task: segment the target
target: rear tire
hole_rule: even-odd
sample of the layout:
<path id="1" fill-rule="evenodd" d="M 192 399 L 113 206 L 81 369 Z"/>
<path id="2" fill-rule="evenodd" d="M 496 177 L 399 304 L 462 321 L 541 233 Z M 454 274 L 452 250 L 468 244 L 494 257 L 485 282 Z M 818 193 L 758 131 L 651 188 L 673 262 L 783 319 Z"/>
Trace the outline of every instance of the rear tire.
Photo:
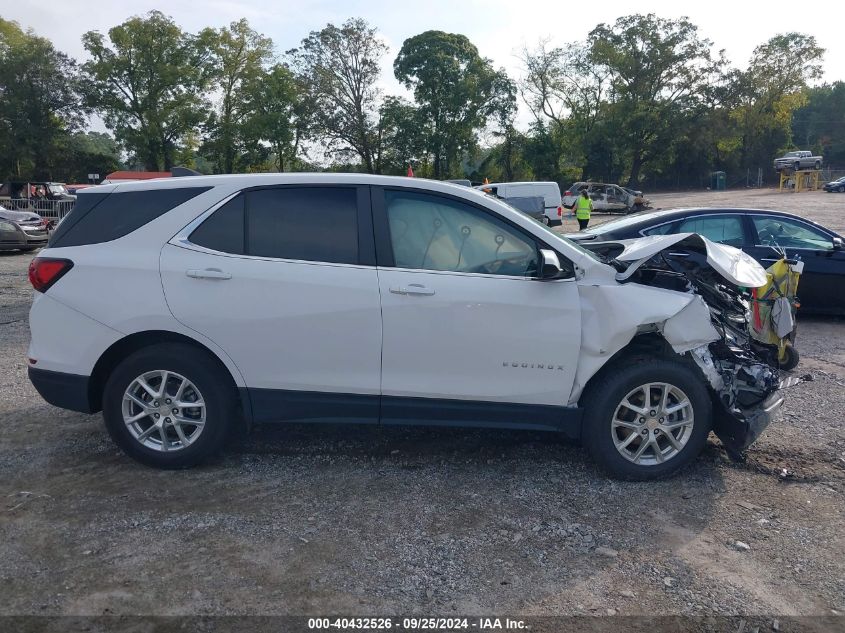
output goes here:
<path id="1" fill-rule="evenodd" d="M 583 443 L 595 461 L 613 477 L 628 480 L 650 480 L 668 477 L 687 465 L 698 456 L 705 445 L 712 426 L 712 403 L 703 377 L 684 362 L 651 358 L 636 358 L 605 368 L 590 384 L 582 400 L 584 410 Z M 646 403 L 646 386 L 649 395 Z M 667 403 L 661 407 L 661 399 Z M 642 409 L 640 414 L 633 408 Z"/>
<path id="2" fill-rule="evenodd" d="M 816 161 L 814 164 L 814 169 L 816 170 L 820 170 L 821 166 L 821 165 L 820 161 Z"/>
<path id="3" fill-rule="evenodd" d="M 237 415 L 237 394 L 231 378 L 216 358 L 204 351 L 185 343 L 161 343 L 138 351 L 128 357 L 113 370 L 105 386 L 103 396 L 103 414 L 107 430 L 115 442 L 132 458 L 148 466 L 165 469 L 187 468 L 201 462 L 220 450 Z M 154 393 L 162 394 L 158 397 L 148 392 L 147 387 Z"/>

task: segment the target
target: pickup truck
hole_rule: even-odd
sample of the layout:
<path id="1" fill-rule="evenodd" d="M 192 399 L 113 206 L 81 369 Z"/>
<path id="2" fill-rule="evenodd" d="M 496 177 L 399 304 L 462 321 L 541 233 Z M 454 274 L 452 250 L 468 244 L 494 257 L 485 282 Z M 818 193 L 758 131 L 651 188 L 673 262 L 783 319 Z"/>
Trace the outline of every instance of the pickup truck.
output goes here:
<path id="1" fill-rule="evenodd" d="M 785 155 L 774 160 L 774 167 L 777 172 L 786 169 L 791 169 L 796 171 L 802 169 L 815 169 L 817 170 L 821 168 L 822 160 L 822 156 L 813 156 L 811 151 L 793 151 L 785 153 Z"/>

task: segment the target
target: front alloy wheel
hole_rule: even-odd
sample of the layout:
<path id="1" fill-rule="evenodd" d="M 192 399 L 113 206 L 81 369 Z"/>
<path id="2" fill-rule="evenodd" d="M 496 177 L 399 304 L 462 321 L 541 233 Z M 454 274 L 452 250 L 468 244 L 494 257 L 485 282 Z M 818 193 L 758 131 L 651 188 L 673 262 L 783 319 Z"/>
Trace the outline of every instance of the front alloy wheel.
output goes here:
<path id="1" fill-rule="evenodd" d="M 609 473 L 622 479 L 647 480 L 669 476 L 693 460 L 703 449 L 712 426 L 712 402 L 705 378 L 697 368 L 682 360 L 643 356 L 624 357 L 606 367 L 591 380 L 581 399 L 584 415 L 582 430 L 582 442 L 597 462 Z"/>
<path id="2" fill-rule="evenodd" d="M 691 437 L 694 424 L 694 415 L 691 403 L 686 394 L 676 386 L 662 382 L 641 385 L 629 392 L 617 406 L 611 424 L 611 432 L 614 444 L 621 456 L 635 464 L 646 466 L 662 463 L 679 455 Z"/>

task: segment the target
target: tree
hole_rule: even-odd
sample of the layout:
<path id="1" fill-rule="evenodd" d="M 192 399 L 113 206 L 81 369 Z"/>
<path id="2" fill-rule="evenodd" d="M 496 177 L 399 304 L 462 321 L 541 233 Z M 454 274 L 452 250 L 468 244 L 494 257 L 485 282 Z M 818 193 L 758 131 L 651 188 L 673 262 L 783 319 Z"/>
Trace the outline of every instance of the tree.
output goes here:
<path id="1" fill-rule="evenodd" d="M 804 149 L 811 149 L 823 153 L 826 165 L 845 169 L 845 82 L 838 81 L 831 84 L 806 90 L 806 104 L 794 112 L 792 123 L 792 134 L 793 144 Z"/>
<path id="2" fill-rule="evenodd" d="M 320 31 L 314 31 L 302 41 L 301 46 L 288 52 L 293 67 L 307 87 L 315 106 L 316 123 L 320 136 L 326 141 L 326 151 L 343 156 L 350 153 L 358 156 L 368 173 L 379 173 L 378 116 L 380 93 L 377 84 L 380 72 L 379 64 L 388 46 L 377 36 L 377 30 L 362 19 L 349 19 L 339 27 L 329 24 Z"/>
<path id="3" fill-rule="evenodd" d="M 274 168 L 279 171 L 287 171 L 297 166 L 298 156 L 304 142 L 309 138 L 314 114 L 314 107 L 307 92 L 288 67 L 282 64 L 276 64 L 266 72 L 254 77 L 244 85 L 243 95 L 249 115 L 242 128 L 246 139 L 254 146 L 263 142 L 268 144 L 273 156 Z"/>
<path id="4" fill-rule="evenodd" d="M 806 90 L 810 82 L 821 78 L 824 49 L 819 47 L 814 37 L 795 32 L 777 35 L 755 48 L 747 71 L 734 73 L 732 83 L 736 92 L 737 104 L 733 112 L 733 118 L 739 128 L 740 140 L 740 163 L 744 168 L 771 163 L 773 155 L 790 146 L 792 138 L 791 127 L 793 113 L 807 102 Z"/>
<path id="5" fill-rule="evenodd" d="M 425 132 L 428 149 L 433 158 L 433 174 L 436 179 L 456 175 L 461 153 L 472 149 L 476 142 L 476 132 L 486 124 L 488 116 L 502 108 L 502 101 L 515 101 L 515 88 L 503 70 L 494 71 L 491 61 L 480 56 L 477 49 L 466 36 L 438 31 L 428 31 L 405 40 L 394 64 L 394 76 L 407 88 L 413 91 L 418 107 L 419 116 Z"/>
<path id="6" fill-rule="evenodd" d="M 115 137 L 128 151 L 136 154 L 149 171 L 168 170 L 172 167 L 177 150 L 184 137 L 195 129 L 204 118 L 203 93 L 211 74 L 206 52 L 195 37 L 185 33 L 168 17 L 157 11 L 152 11 L 143 17 L 133 17 L 108 31 L 108 40 L 98 31 L 84 33 L 82 41 L 92 60 L 82 66 L 88 74 L 87 103 L 101 113 L 108 128 L 114 131 Z"/>
<path id="7" fill-rule="evenodd" d="M 246 19 L 242 19 L 218 30 L 208 28 L 200 33 L 199 41 L 210 53 L 208 64 L 213 69 L 210 74 L 220 93 L 219 105 L 206 122 L 207 139 L 202 150 L 216 163 L 218 171 L 231 173 L 248 165 L 255 160 L 246 158 L 253 154 L 244 144 L 246 140 L 245 128 L 255 106 L 254 102 L 246 98 L 245 87 L 256 82 L 264 73 L 264 66 L 271 60 L 273 49 L 272 40 L 254 31 Z"/>
<path id="8" fill-rule="evenodd" d="M 76 183 L 88 183 L 88 174 L 99 174 L 102 179 L 107 174 L 120 169 L 120 152 L 117 144 L 113 137 L 105 133 L 91 131 L 76 133 L 68 136 L 62 141 L 61 148 L 62 159 L 52 176 L 60 181 Z"/>
<path id="9" fill-rule="evenodd" d="M 406 175 L 408 166 L 412 166 L 416 175 L 424 177 L 431 175 L 431 167 L 429 163 L 424 130 L 425 121 L 421 120 L 419 109 L 407 100 L 392 96 L 386 98 L 381 106 L 379 124 L 379 134 L 381 150 L 380 162 L 384 173 L 399 175 Z"/>
<path id="10" fill-rule="evenodd" d="M 34 34 L 31 30 L 23 31 L 17 23 L 0 19 L 0 163 L 1 177 L 30 178 L 51 178 L 60 161 L 62 145 L 68 134 L 82 125 L 85 113 L 79 93 L 78 71 L 75 62 L 63 53 L 56 51 L 50 41 Z"/>
<path id="11" fill-rule="evenodd" d="M 591 45 L 590 61 L 607 70 L 610 78 L 612 107 L 607 114 L 614 118 L 621 147 L 630 163 L 629 186 L 636 186 L 643 166 L 663 153 L 676 132 L 702 112 L 701 98 L 717 78 L 725 62 L 721 53 L 715 58 L 711 55 L 712 41 L 699 37 L 697 27 L 685 18 L 674 20 L 659 18 L 653 14 L 643 15 L 637 14 L 618 18 L 613 25 L 600 24 L 588 34 Z"/>

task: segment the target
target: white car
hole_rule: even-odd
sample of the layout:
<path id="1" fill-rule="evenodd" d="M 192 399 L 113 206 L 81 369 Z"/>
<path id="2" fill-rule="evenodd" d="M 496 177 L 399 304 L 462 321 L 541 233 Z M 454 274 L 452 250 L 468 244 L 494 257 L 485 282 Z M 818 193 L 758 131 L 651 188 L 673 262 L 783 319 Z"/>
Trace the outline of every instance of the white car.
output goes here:
<path id="1" fill-rule="evenodd" d="M 30 278 L 36 291 L 30 315 L 29 376 L 42 397 L 58 407 L 90 413 L 102 410 L 109 433 L 128 454 L 146 464 L 164 468 L 188 467 L 224 447 L 232 425 L 293 421 L 452 425 L 557 431 L 582 440 L 596 460 L 616 477 L 647 479 L 668 475 L 695 458 L 713 428 L 731 450 L 741 451 L 758 436 L 782 401 L 771 349 L 749 340 L 741 286 L 756 287 L 766 282 L 763 269 L 740 251 L 688 234 L 650 237 L 587 251 L 488 195 L 466 187 L 418 179 L 352 174 L 266 174 L 195 177 L 102 186 L 81 190 L 75 209 L 54 233 L 49 246 L 31 263 Z"/>
<path id="2" fill-rule="evenodd" d="M 627 213 L 636 212 L 647 208 L 650 202 L 642 197 L 642 192 L 612 184 L 581 182 L 576 182 L 566 191 L 562 199 L 562 206 L 568 209 L 574 205 L 582 191 L 586 189 L 589 197 L 593 203 L 593 210 L 599 212 L 616 212 Z"/>
<path id="3" fill-rule="evenodd" d="M 502 198 L 542 197 L 544 201 L 544 210 L 542 221 L 547 227 L 561 224 L 562 214 L 560 186 L 555 182 L 550 181 L 540 182 L 520 182 L 492 183 L 480 185 L 475 188 Z"/>

